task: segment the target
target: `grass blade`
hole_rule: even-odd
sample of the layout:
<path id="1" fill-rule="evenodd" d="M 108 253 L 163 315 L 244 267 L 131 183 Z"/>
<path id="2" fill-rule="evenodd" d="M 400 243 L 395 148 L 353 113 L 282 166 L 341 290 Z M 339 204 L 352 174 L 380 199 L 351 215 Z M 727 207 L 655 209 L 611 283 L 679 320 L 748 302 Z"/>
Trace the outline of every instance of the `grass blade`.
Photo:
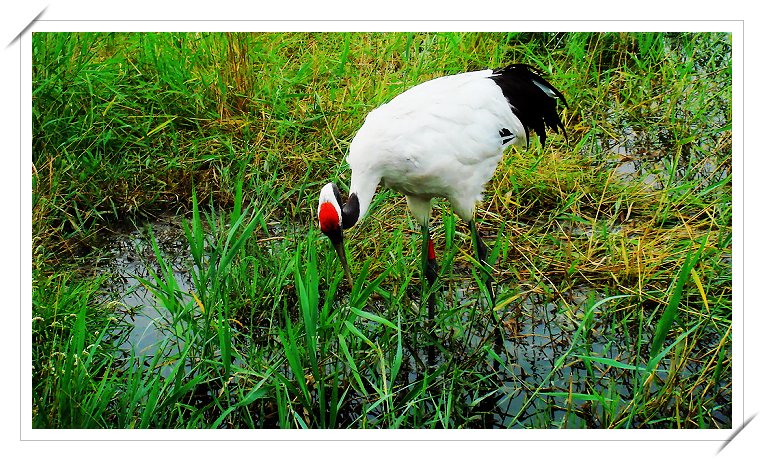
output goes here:
<path id="1" fill-rule="evenodd" d="M 382 317 L 375 314 L 352 307 L 349 309 L 354 313 L 360 317 L 382 324 L 394 330 L 398 330 L 397 326 L 388 320 Z"/>
<path id="2" fill-rule="evenodd" d="M 659 353 L 668 334 L 676 318 L 678 307 L 683 291 L 684 286 L 690 275 L 693 268 L 703 252 L 708 236 L 706 235 L 697 251 L 688 253 L 680 272 L 675 280 L 673 290 L 668 304 L 657 325 L 650 352 L 650 356 L 654 357 Z"/>

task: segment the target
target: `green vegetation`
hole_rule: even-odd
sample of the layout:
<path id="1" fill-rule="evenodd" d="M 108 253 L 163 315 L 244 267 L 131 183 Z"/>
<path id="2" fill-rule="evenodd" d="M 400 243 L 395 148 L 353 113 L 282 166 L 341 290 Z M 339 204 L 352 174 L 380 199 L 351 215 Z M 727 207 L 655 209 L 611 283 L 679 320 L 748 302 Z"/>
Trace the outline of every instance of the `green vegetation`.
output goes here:
<path id="1" fill-rule="evenodd" d="M 183 34 L 34 33 L 33 38 L 33 426 L 37 428 L 459 428 L 492 427 L 714 428 L 731 426 L 732 261 L 731 35 L 727 34 L 331 33 Z M 345 235 L 356 285 L 349 291 L 331 246 L 314 223 L 318 191 L 330 179 L 346 191 L 350 174 L 342 158 L 368 111 L 417 83 L 445 74 L 505 65 L 521 61 L 543 69 L 571 106 L 563 112 L 569 139 L 552 135 L 544 150 L 535 139 L 528 149 L 510 149 L 489 185 L 476 218 L 490 248 L 498 299 L 495 315 L 486 308 L 470 246 L 469 228 L 451 214 L 446 201 L 437 202 L 431 231 L 441 260 L 435 333 L 426 332 L 420 307 L 419 232 L 400 195 L 382 189 L 365 220 Z M 109 288 L 109 238 L 115 231 L 149 223 L 162 212 L 184 215 L 184 244 L 194 289 L 186 289 L 153 233 L 147 230 L 152 271 L 139 282 L 169 317 L 165 335 L 151 352 L 124 349 L 132 327 L 119 295 Z M 438 363 L 432 370 L 423 363 L 429 343 L 437 342 Z M 501 322 L 503 343 L 494 345 L 494 316 Z"/>

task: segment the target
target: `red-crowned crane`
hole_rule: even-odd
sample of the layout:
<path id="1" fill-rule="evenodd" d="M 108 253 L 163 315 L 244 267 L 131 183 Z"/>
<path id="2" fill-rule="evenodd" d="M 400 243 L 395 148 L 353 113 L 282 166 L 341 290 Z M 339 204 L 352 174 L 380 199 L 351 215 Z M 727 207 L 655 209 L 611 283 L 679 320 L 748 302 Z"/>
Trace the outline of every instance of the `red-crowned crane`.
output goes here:
<path id="1" fill-rule="evenodd" d="M 486 261 L 486 249 L 475 226 L 474 215 L 476 203 L 481 200 L 484 186 L 492 176 L 508 145 L 524 144 L 528 147 L 530 131 L 535 131 L 545 145 L 547 127 L 556 133 L 558 127 L 567 136 L 557 111 L 557 98 L 567 107 L 564 96 L 540 75 L 538 70 L 523 64 L 514 64 L 501 69 L 469 72 L 440 77 L 415 86 L 369 113 L 353 140 L 347 158 L 352 174 L 348 200 L 342 204 L 340 192 L 334 182 L 322 187 L 319 198 L 318 217 L 321 230 L 332 241 L 351 287 L 352 278 L 345 256 L 343 230 L 356 225 L 367 212 L 379 182 L 405 195 L 411 212 L 422 228 L 422 271 L 431 287 L 437 275 L 436 258 L 428 227 L 432 197 L 448 198 L 454 212 L 469 223 L 475 252 L 484 272 L 490 274 Z M 428 301 L 430 322 L 433 316 L 432 298 Z M 490 275 L 486 282 L 493 303 Z"/>

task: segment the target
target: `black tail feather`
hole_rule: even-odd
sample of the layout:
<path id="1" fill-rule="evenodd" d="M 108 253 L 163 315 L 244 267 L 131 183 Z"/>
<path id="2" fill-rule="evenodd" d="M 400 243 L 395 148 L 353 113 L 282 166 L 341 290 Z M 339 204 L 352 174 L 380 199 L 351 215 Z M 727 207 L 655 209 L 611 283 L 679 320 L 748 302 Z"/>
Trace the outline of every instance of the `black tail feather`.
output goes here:
<path id="1" fill-rule="evenodd" d="M 543 147 L 546 140 L 546 129 L 550 128 L 554 132 L 561 130 L 567 140 L 567 134 L 558 114 L 556 100 L 560 99 L 565 107 L 568 106 L 564 96 L 553 86 L 542 77 L 540 71 L 525 64 L 513 64 L 501 69 L 494 70 L 491 78 L 501 89 L 504 96 L 510 105 L 515 115 L 519 118 L 525 129 L 526 139 L 529 143 L 529 130 L 535 131 L 539 137 Z"/>

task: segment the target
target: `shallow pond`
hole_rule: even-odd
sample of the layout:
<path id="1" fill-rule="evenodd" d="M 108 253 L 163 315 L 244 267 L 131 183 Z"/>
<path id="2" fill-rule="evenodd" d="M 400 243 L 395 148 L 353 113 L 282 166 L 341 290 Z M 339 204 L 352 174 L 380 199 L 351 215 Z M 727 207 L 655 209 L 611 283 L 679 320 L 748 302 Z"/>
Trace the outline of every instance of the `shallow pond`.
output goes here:
<path id="1" fill-rule="evenodd" d="M 152 273 L 161 273 L 148 232 L 150 226 L 165 260 L 171 264 L 181 295 L 186 297 L 186 301 L 192 301 L 193 283 L 189 263 L 190 259 L 180 217 L 167 215 L 159 218 L 148 226 L 116 235 L 110 241 L 110 253 L 111 259 L 101 270 L 109 276 L 105 288 L 115 299 L 120 314 L 128 322 L 130 331 L 120 346 L 126 354 L 144 357 L 144 362 L 150 361 L 161 344 L 168 338 L 177 339 L 171 330 L 171 314 L 158 300 L 150 286 L 154 281 Z"/>
<path id="2" fill-rule="evenodd" d="M 619 330 L 619 325 L 607 316 L 600 316 L 607 304 L 594 309 L 582 329 L 584 312 L 606 296 L 590 287 L 575 287 L 567 292 L 565 301 L 550 299 L 546 294 L 528 293 L 506 304 L 500 314 L 503 320 L 503 344 L 496 349 L 500 362 L 491 389 L 480 405 L 485 414 L 476 427 L 543 427 L 550 421 L 566 421 L 562 427 L 603 427 L 602 416 L 587 399 L 602 398 L 596 402 L 621 406 L 633 398 L 636 377 L 633 371 L 580 359 L 581 354 L 627 364 L 634 363 L 634 334 Z M 151 288 L 152 273 L 161 273 L 147 232 L 148 226 L 115 237 L 112 243 L 112 260 L 105 268 L 112 276 L 107 289 L 117 298 L 121 313 L 130 325 L 130 331 L 121 347 L 127 356 L 136 355 L 148 366 L 159 346 L 171 339 L 179 349 L 182 345 L 173 333 L 171 313 L 166 310 Z M 193 304 L 192 266 L 180 218 L 165 216 L 150 225 L 164 259 L 171 264 L 184 303 Z M 491 325 L 478 325 L 465 344 L 448 344 L 457 355 L 468 349 L 477 350 L 490 334 Z M 468 284 L 442 293 L 448 303 L 459 305 L 477 302 L 473 286 Z M 426 360 L 427 350 L 409 351 L 408 383 L 418 380 L 417 366 L 410 354 L 417 354 L 420 363 Z M 731 416 L 726 410 L 713 412 L 713 416 L 720 426 L 730 426 Z M 651 333 L 647 327 L 642 333 L 642 355 L 649 346 Z M 698 366 L 691 363 L 678 373 L 682 376 L 696 374 Z M 570 350 L 578 329 L 585 339 L 578 339 L 576 349 Z M 665 379 L 669 371 L 663 369 L 657 373 L 658 379 Z M 569 400 L 569 393 L 584 396 L 579 400 Z M 563 355 L 565 359 L 563 366 L 554 366 Z M 718 342 L 718 337 L 708 337 L 708 343 Z M 485 361 L 475 367 L 490 367 Z M 438 356 L 439 365 L 448 359 Z M 163 368 L 160 372 L 165 376 L 169 371 Z M 721 408 L 730 408 L 722 403 Z"/>

